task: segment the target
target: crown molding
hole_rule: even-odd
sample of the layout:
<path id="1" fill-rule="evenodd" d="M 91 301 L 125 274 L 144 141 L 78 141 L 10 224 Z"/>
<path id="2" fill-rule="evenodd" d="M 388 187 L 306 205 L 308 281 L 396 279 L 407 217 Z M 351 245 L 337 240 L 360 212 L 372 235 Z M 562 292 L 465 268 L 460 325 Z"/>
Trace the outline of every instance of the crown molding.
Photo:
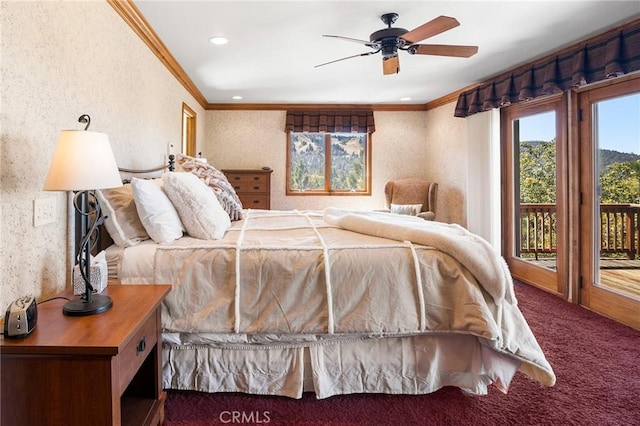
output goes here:
<path id="1" fill-rule="evenodd" d="M 199 90 L 167 48 L 141 13 L 131 0 L 106 0 L 142 40 L 160 60 L 173 75 L 196 100 L 204 109 L 208 102 Z"/>
<path id="2" fill-rule="evenodd" d="M 386 111 L 425 111 L 425 104 L 292 104 L 282 103 L 278 104 L 262 103 L 208 103 L 204 109 L 208 110 L 283 110 L 287 111 L 296 110 L 330 110 L 334 111 L 349 110 Z"/>
<path id="3" fill-rule="evenodd" d="M 462 89 L 456 91 L 424 104 L 424 108 L 426 111 L 434 109 L 439 107 L 453 102 L 457 102 L 457 100 L 460 94 L 476 86 L 475 83 L 474 85 L 468 86 Z"/>

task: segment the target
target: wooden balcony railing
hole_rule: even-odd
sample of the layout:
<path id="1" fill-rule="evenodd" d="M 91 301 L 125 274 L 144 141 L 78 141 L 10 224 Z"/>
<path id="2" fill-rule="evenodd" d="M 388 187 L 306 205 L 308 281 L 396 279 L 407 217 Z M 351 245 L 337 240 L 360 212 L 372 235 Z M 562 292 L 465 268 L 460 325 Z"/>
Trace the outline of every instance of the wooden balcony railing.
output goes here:
<path id="1" fill-rule="evenodd" d="M 609 255 L 624 254 L 630 259 L 634 259 L 640 255 L 639 232 L 640 204 L 600 204 L 600 253 L 605 256 Z M 520 239 L 515 246 L 520 248 L 520 254 L 533 254 L 537 261 L 540 254 L 555 254 L 557 249 L 556 238 L 557 217 L 555 204 L 530 203 L 532 204 L 520 204 L 520 217 L 521 231 L 519 235 Z"/>

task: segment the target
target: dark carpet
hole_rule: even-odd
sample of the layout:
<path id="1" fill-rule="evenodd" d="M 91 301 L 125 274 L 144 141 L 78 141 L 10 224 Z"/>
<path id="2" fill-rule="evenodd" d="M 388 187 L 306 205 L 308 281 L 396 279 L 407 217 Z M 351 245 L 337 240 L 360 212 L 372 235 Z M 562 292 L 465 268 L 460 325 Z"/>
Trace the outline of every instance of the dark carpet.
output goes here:
<path id="1" fill-rule="evenodd" d="M 620 324 L 533 287 L 517 283 L 515 289 L 521 309 L 557 376 L 557 384 L 550 388 L 544 387 L 520 373 L 516 374 L 506 395 L 492 387 L 487 396 L 470 396 L 455 388 L 444 388 L 432 394 L 418 396 L 396 395 L 346 395 L 317 400 L 313 394 L 306 394 L 300 400 L 278 397 L 169 391 L 166 406 L 166 426 L 192 426 L 242 424 L 269 425 L 499 425 L 554 425 L 605 426 L 640 425 L 640 332 Z"/>

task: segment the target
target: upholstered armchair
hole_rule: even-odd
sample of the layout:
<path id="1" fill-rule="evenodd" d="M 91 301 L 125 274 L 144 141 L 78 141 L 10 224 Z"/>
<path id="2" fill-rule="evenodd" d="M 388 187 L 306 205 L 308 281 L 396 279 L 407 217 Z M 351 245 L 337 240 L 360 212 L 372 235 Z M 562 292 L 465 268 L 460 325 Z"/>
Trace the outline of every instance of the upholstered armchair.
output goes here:
<path id="1" fill-rule="evenodd" d="M 427 220 L 434 220 L 435 216 L 438 184 L 437 183 L 415 178 L 404 179 L 387 182 L 384 189 L 386 202 L 386 208 L 390 211 L 395 213 L 412 214 Z"/>

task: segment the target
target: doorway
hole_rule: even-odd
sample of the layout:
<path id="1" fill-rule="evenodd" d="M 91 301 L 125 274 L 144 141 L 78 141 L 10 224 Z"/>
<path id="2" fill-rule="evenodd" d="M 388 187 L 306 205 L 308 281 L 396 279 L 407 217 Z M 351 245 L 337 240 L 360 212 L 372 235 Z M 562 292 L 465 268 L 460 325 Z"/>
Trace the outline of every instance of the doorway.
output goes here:
<path id="1" fill-rule="evenodd" d="M 181 153 L 194 157 L 196 156 L 196 118 L 197 116 L 194 110 L 189 107 L 186 103 L 182 103 L 182 128 L 181 149 Z"/>

